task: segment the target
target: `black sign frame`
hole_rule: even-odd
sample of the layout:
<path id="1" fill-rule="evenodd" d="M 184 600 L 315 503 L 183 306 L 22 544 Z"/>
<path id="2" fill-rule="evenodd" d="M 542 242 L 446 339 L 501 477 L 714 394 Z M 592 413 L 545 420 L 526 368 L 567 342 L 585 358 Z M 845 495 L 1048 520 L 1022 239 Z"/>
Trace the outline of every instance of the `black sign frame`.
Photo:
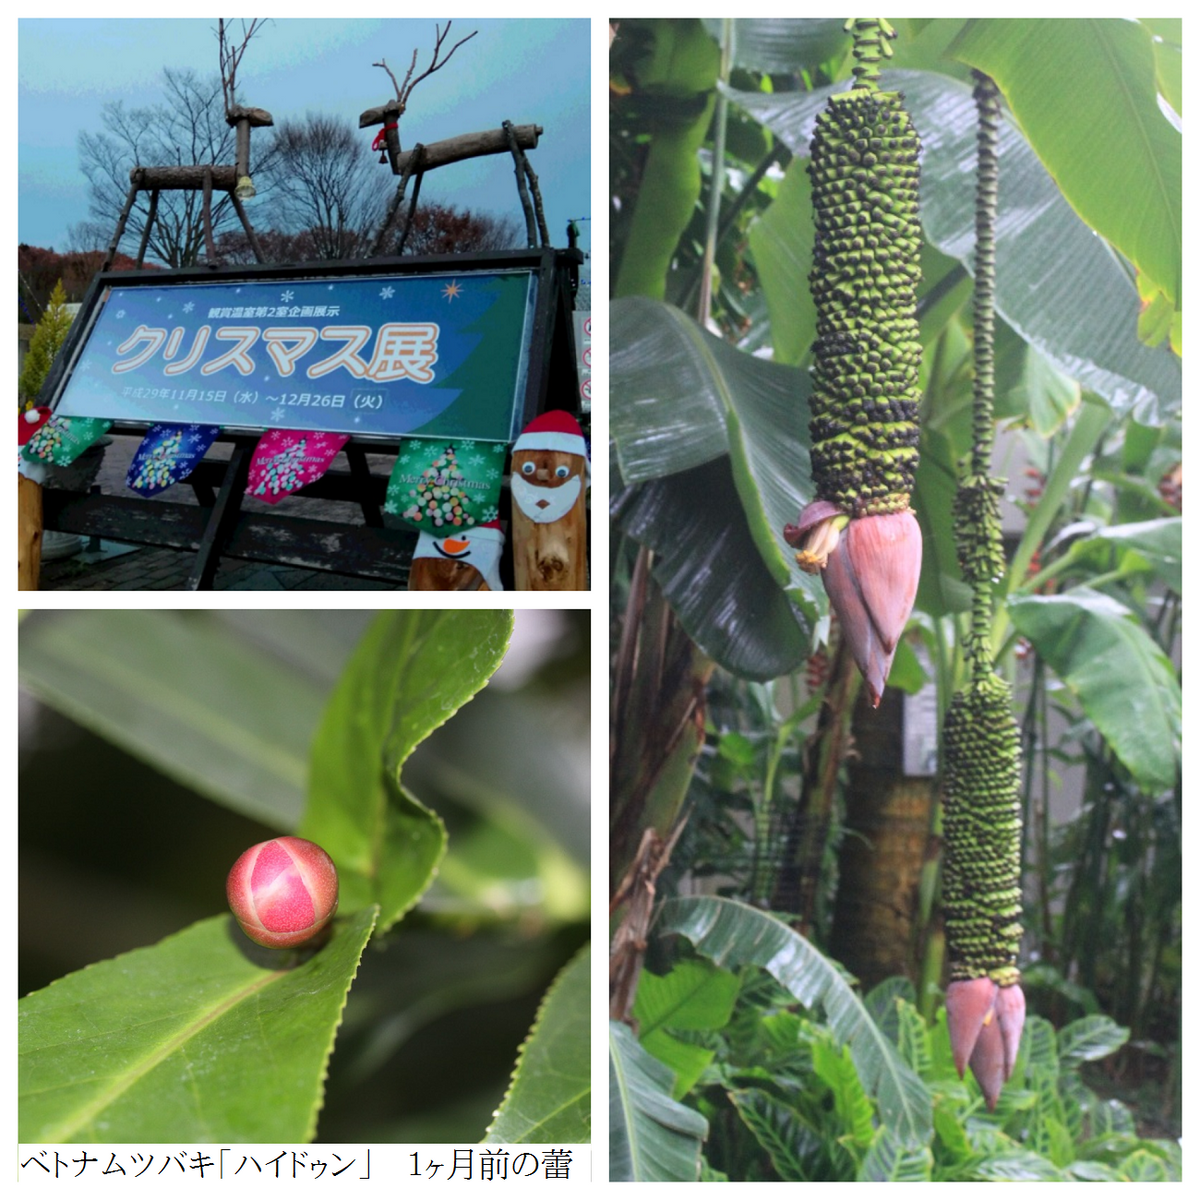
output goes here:
<path id="1" fill-rule="evenodd" d="M 330 522 L 240 511 L 250 460 L 259 432 L 223 432 L 217 440 L 235 446 L 229 460 L 204 460 L 188 478 L 199 505 L 122 496 L 82 495 L 46 487 L 43 498 L 45 528 L 197 553 L 186 586 L 191 591 L 211 588 L 221 556 L 295 565 L 404 584 L 416 539 L 416 532 L 384 527 L 381 510 L 388 480 L 371 474 L 365 452 L 393 450 L 401 439 L 375 434 L 353 436 L 345 449 L 350 471 L 335 471 L 293 494 L 302 498 L 350 500 L 360 506 L 363 526 L 331 526 Z M 40 403 L 54 407 L 70 379 L 94 322 L 106 287 L 156 287 L 217 281 L 281 281 L 341 276 L 410 275 L 530 270 L 538 282 L 529 336 L 528 361 L 518 429 L 549 408 L 579 412 L 578 368 L 572 315 L 583 251 L 545 247 L 455 255 L 381 257 L 372 259 L 103 272 L 93 279 L 66 341 L 42 389 Z M 113 433 L 142 433 L 153 422 L 120 420 L 113 423 Z"/>

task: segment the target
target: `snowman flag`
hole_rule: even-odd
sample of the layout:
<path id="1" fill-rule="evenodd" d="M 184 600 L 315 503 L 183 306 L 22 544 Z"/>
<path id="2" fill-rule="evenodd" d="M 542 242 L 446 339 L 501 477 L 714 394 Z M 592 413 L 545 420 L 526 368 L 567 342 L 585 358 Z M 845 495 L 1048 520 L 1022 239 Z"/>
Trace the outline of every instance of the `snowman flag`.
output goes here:
<path id="1" fill-rule="evenodd" d="M 432 565 L 464 564 L 475 569 L 491 591 L 504 591 L 499 572 L 500 560 L 505 538 L 500 522 L 494 520 L 462 532 L 456 531 L 450 534 L 421 532 L 414 554 L 413 566 L 420 579 L 420 585 L 414 590 L 442 590 L 445 586 L 446 573 L 435 570 L 429 572 L 427 578 L 420 575 L 420 562 L 431 559 Z M 455 585 L 458 590 L 464 590 L 462 583 Z M 415 585 L 410 579 L 410 590 Z"/>

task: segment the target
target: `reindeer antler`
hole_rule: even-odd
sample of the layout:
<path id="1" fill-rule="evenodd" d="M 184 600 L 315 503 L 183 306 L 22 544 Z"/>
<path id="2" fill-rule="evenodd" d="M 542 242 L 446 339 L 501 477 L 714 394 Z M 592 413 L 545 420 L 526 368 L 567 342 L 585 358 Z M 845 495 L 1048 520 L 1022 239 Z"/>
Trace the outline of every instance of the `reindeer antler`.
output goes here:
<path id="1" fill-rule="evenodd" d="M 380 67 L 387 72 L 396 90 L 400 115 L 404 112 L 412 91 L 419 82 L 446 64 L 458 48 L 475 36 L 478 31 L 474 31 L 454 44 L 442 61 L 438 61 L 442 47 L 453 21 L 448 21 L 444 31 L 435 23 L 436 40 L 432 61 L 428 68 L 414 79 L 413 75 L 417 62 L 419 50 L 414 49 L 411 63 L 403 84 L 398 83 L 395 76 L 384 59 L 372 65 Z"/>
<path id="2" fill-rule="evenodd" d="M 233 108 L 236 102 L 235 94 L 237 69 L 250 41 L 266 19 L 251 19 L 248 25 L 244 18 L 241 22 L 243 39 L 240 45 L 235 47 L 232 40 L 227 37 L 226 20 L 218 19 L 219 58 L 225 107 L 227 111 Z"/>

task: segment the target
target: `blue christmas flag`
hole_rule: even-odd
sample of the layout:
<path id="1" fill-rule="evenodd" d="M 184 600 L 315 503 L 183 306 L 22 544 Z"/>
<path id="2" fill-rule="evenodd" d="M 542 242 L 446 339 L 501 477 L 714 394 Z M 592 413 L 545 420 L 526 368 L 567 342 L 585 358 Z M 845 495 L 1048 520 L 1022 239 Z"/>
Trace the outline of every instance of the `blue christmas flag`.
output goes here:
<path id="1" fill-rule="evenodd" d="M 126 486 L 144 496 L 152 496 L 185 479 L 202 459 L 219 433 L 219 426 L 194 424 L 183 425 L 158 423 L 150 427 L 134 456 L 127 473 Z"/>

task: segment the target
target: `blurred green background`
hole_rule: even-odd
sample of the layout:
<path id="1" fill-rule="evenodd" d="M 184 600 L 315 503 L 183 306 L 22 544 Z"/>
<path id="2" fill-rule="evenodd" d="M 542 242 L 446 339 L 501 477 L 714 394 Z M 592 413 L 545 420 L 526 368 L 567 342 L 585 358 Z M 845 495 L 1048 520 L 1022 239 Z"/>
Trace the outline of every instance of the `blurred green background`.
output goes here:
<path id="1" fill-rule="evenodd" d="M 365 611 L 111 611 L 30 613 L 20 626 L 18 990 L 21 996 L 87 964 L 151 943 L 225 909 L 224 883 L 229 867 L 248 845 L 294 828 L 303 809 L 306 754 L 325 698 L 373 614 Z M 446 821 L 451 840 L 437 880 L 418 908 L 366 952 L 336 1041 L 317 1141 L 478 1141 L 503 1095 L 518 1051 L 549 981 L 588 937 L 590 800 L 590 617 L 587 611 L 517 611 L 513 641 L 502 667 L 485 690 L 418 748 L 404 770 L 403 783 Z"/>

